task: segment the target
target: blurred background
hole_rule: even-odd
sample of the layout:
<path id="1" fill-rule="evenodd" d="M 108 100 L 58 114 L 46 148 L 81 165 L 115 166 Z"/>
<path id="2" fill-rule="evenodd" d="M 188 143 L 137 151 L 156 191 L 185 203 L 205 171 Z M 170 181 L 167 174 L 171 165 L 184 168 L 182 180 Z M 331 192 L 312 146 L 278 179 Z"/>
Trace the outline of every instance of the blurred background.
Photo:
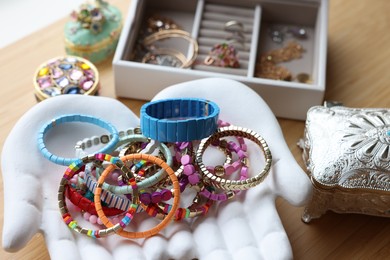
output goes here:
<path id="1" fill-rule="evenodd" d="M 48 0 L 0 0 L 0 49 L 34 32 L 47 26 L 56 21 L 69 15 L 73 9 L 77 8 L 85 0 L 54 0 L 56 1 Z"/>

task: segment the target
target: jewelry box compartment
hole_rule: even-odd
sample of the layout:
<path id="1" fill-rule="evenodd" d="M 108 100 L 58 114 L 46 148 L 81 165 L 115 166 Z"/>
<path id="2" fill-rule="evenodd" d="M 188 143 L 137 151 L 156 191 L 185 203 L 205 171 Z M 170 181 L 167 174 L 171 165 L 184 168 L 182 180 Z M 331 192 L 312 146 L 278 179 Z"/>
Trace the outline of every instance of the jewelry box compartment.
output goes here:
<path id="1" fill-rule="evenodd" d="M 160 31 L 171 30 L 176 29 L 188 33 L 188 40 L 184 39 L 185 35 L 180 35 L 177 37 L 164 36 L 160 35 L 161 39 L 157 39 L 150 38 L 151 46 L 156 46 L 156 49 L 170 50 L 174 52 L 172 55 L 180 53 L 188 57 L 187 53 L 195 50 L 190 50 L 191 45 L 191 41 L 187 41 L 192 37 L 195 42 L 195 38 L 190 35 L 191 31 L 193 30 L 198 2 L 197 0 L 179 1 L 178 2 L 172 1 L 139 0 L 136 9 L 135 7 L 136 12 L 134 21 L 132 28 L 129 32 L 128 42 L 126 44 L 128 48 L 124 54 L 123 59 L 131 62 L 148 63 L 148 62 L 143 61 L 150 51 L 143 47 L 143 41 L 147 36 L 151 36 Z M 163 66 L 170 66 L 167 64 Z"/>
<path id="2" fill-rule="evenodd" d="M 174 0 L 161 1 L 151 0 L 132 0 L 129 11 L 118 45 L 113 62 L 115 80 L 116 96 L 149 100 L 165 87 L 186 81 L 209 77 L 223 77 L 240 81 L 255 90 L 268 104 L 276 116 L 280 117 L 304 120 L 308 109 L 312 106 L 322 104 L 325 88 L 326 49 L 327 31 L 327 0 L 296 1 L 276 0 L 245 0 L 237 2 L 230 0 L 190 0 L 186 1 Z M 225 67 L 206 64 L 212 53 L 213 47 L 226 42 L 233 45 L 237 53 L 239 67 Z M 152 56 L 142 46 L 142 41 L 159 30 L 151 31 L 154 25 L 168 25 L 168 29 L 177 29 L 189 35 L 166 36 L 166 33 L 158 33 L 159 37 L 151 40 L 154 49 L 169 50 L 167 55 L 159 60 L 149 60 Z M 195 54 L 192 64 L 186 68 L 174 67 L 180 65 L 181 59 L 189 59 Z M 239 32 L 226 30 L 228 24 L 241 28 Z M 191 41 L 196 41 L 196 47 Z"/>

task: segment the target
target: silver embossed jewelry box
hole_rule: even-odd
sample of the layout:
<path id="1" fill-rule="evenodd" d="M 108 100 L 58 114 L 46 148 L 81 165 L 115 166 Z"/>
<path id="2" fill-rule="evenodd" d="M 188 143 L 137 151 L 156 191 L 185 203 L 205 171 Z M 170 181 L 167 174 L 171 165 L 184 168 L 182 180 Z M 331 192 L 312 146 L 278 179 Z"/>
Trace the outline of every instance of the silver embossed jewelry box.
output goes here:
<path id="1" fill-rule="evenodd" d="M 309 222 L 313 219 L 318 218 L 329 210 L 339 213 L 356 213 L 379 216 L 390 217 L 390 109 L 365 109 L 349 108 L 341 106 L 326 107 L 322 106 L 315 106 L 308 111 L 304 137 L 299 144 L 303 150 L 303 156 L 313 187 L 313 195 L 305 209 L 302 218 L 303 222 Z"/>

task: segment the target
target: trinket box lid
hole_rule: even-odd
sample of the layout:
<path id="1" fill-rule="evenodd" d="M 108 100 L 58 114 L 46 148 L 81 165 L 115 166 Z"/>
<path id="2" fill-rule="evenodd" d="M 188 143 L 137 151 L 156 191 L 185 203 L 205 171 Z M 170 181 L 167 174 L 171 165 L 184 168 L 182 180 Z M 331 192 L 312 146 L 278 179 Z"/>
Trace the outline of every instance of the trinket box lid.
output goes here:
<path id="1" fill-rule="evenodd" d="M 390 191 L 390 109 L 362 109 L 337 106 L 329 108 L 321 106 L 317 106 L 311 108 L 308 112 L 305 131 L 305 138 L 303 144 L 304 153 L 303 155 L 312 180 L 324 188 L 336 187 L 350 189 L 369 189 L 381 191 Z"/>
<path id="2" fill-rule="evenodd" d="M 103 60 L 110 55 L 114 53 L 122 27 L 122 15 L 119 9 L 103 1 L 96 1 L 97 5 L 85 4 L 81 5 L 78 12 L 74 11 L 71 15 L 73 19 L 65 24 L 64 32 L 65 40 L 65 47 L 67 54 L 72 55 L 81 56 L 90 60 L 95 63 Z"/>

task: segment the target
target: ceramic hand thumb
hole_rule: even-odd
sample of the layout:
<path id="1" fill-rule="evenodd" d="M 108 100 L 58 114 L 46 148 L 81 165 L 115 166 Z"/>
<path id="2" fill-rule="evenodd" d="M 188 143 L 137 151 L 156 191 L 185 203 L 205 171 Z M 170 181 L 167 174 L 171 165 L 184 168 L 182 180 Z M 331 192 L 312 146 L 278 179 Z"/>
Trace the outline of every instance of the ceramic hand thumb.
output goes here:
<path id="1" fill-rule="evenodd" d="M 4 185 L 4 208 L 3 243 L 3 247 L 6 251 L 13 252 L 17 251 L 26 245 L 27 242 L 37 233 L 41 223 L 42 205 L 42 188 L 40 180 L 36 174 L 28 173 L 29 169 L 22 167 L 27 164 L 18 163 L 19 157 L 11 152 L 15 150 L 11 147 L 18 141 L 14 138 L 17 136 L 11 134 L 6 140 L 4 145 L 2 155 L 2 170 Z"/>

